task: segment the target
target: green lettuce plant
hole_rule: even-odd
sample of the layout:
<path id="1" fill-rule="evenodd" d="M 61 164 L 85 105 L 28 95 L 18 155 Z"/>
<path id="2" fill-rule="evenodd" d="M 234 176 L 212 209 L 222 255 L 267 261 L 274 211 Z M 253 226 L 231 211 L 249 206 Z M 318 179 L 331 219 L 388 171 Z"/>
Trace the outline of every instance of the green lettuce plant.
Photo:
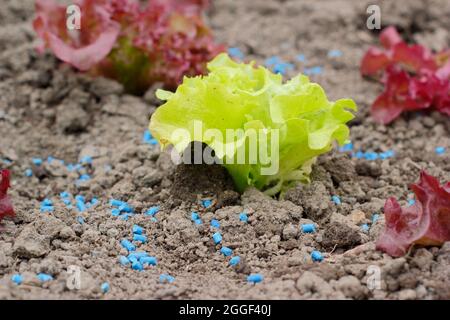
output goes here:
<path id="1" fill-rule="evenodd" d="M 234 180 L 237 190 L 241 192 L 249 186 L 254 186 L 270 195 L 283 192 L 297 182 L 309 183 L 309 174 L 316 157 L 331 150 L 334 140 L 341 145 L 348 142 L 349 130 L 346 123 L 354 117 L 351 111 L 357 109 L 355 104 L 351 99 L 346 99 L 330 102 L 321 86 L 310 82 L 307 76 L 299 75 L 284 83 L 281 75 L 273 73 L 262 66 L 256 67 L 254 63 L 238 63 L 230 59 L 227 54 L 221 54 L 208 64 L 209 75 L 186 78 L 174 93 L 161 90 L 157 92 L 158 98 L 166 101 L 152 116 L 149 128 L 152 134 L 160 143 L 163 149 L 169 145 L 173 145 L 176 151 L 182 153 L 192 140 L 206 143 L 214 152 L 216 157 L 226 168 Z M 226 136 L 230 132 L 234 133 L 234 138 L 231 142 Z M 251 143 L 256 141 L 259 150 L 251 148 Z M 208 134 L 198 133 L 198 124 Z M 269 166 L 277 168 L 275 172 L 267 170 Z"/>

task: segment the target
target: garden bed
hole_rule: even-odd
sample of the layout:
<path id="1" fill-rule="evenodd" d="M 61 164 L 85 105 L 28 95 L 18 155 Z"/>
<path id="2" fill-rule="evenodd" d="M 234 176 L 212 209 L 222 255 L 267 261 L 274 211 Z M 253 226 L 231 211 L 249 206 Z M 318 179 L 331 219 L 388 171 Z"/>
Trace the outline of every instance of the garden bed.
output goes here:
<path id="1" fill-rule="evenodd" d="M 208 14 L 208 21 L 219 41 L 242 50 L 245 61 L 254 60 L 260 63 L 275 55 L 296 65 L 287 75 L 309 70 L 312 81 L 322 84 L 331 100 L 346 97 L 354 99 L 359 108 L 357 116 L 350 124 L 352 146 L 321 156 L 312 173 L 312 184 L 288 190 L 284 200 L 275 200 L 252 188 L 239 195 L 225 170 L 219 166 L 174 165 L 168 154 L 160 152 L 158 145 L 142 139 L 151 115 L 159 103 L 152 88 L 142 98 L 125 94 L 121 85 L 113 81 L 81 75 L 48 54 L 40 55 L 35 51 L 36 37 L 32 29 L 33 1 L 8 0 L 0 9 L 0 165 L 12 171 L 11 196 L 17 217 L 2 222 L 0 234 L 0 299 L 140 298 L 147 299 L 297 299 L 301 298 L 406 299 L 450 299 L 450 241 L 441 247 L 413 248 L 405 257 L 393 258 L 375 249 L 375 241 L 384 226 L 383 206 L 386 198 L 393 196 L 405 205 L 413 194 L 407 187 L 417 181 L 421 168 L 443 181 L 450 181 L 450 118 L 436 112 L 406 114 L 388 126 L 375 123 L 369 116 L 369 107 L 381 90 L 379 83 L 365 80 L 359 74 L 360 61 L 367 47 L 378 43 L 377 34 L 365 28 L 367 1 L 237 1 L 215 0 Z M 406 2 L 381 2 L 383 25 L 396 25 L 405 37 L 437 50 L 450 45 L 450 9 L 446 0 Z M 128 254 L 121 244 L 123 238 L 132 239 L 134 224 L 142 226 L 148 242 L 136 246 L 157 258 L 157 265 L 138 271 L 120 264 L 119 256 Z M 76 208 L 76 200 L 71 198 L 72 210 L 59 197 L 63 191 L 84 196 L 86 203 L 95 198 L 98 202 L 81 214 Z M 222 233 L 222 243 L 242 260 L 234 268 L 212 240 L 214 232 Z M 136 212 L 128 217 L 113 216 L 110 198 L 126 201 Z M 81 289 L 67 289 L 68 270 L 71 265 L 81 269 Z M 370 266 L 381 267 L 381 288 L 373 290 L 367 285 Z M 51 199 L 54 208 L 51 213 L 41 213 L 41 201 Z M 264 276 L 262 283 L 249 284 L 246 277 L 254 272 Z M 301 233 L 302 224 L 316 224 L 316 233 Z M 35 276 L 40 273 L 51 274 L 54 280 L 43 282 Z M 321 251 L 323 262 L 312 261 L 311 251 Z M 22 284 L 16 285 L 10 278 L 19 272 L 23 277 Z M 192 220 L 191 211 L 198 212 L 202 225 Z M 160 274 L 172 275 L 175 281 L 161 281 Z M 145 214 L 148 209 L 159 205 L 159 211 L 153 215 Z M 103 294 L 101 284 L 108 282 L 111 290 Z M 209 225 L 213 218 L 220 223 L 219 229 Z M 361 157 L 354 157 L 356 151 L 369 152 Z M 393 156 L 378 158 L 392 150 Z M 249 221 L 239 218 L 244 211 Z M 445 152 L 436 152 L 440 146 Z"/>

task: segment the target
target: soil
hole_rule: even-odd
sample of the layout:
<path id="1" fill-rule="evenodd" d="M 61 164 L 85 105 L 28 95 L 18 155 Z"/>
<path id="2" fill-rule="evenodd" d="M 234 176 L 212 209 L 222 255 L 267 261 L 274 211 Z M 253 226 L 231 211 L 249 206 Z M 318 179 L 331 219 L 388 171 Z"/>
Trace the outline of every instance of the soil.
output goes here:
<path id="1" fill-rule="evenodd" d="M 368 114 L 369 106 L 382 88 L 376 83 L 362 79 L 359 73 L 359 62 L 368 45 L 377 44 L 377 32 L 365 28 L 366 6 L 378 2 L 381 8 L 383 26 L 395 24 L 406 38 L 437 48 L 450 46 L 450 3 L 446 0 L 374 1 L 214 0 L 207 18 L 219 40 L 244 51 L 246 61 L 253 59 L 261 63 L 268 57 L 276 55 L 293 62 L 298 54 L 305 54 L 306 63 L 298 62 L 290 75 L 312 66 L 323 66 L 323 72 L 310 78 L 323 86 L 331 99 L 352 97 L 359 106 L 357 118 L 351 123 L 351 138 L 356 150 L 380 152 L 392 149 L 396 155 L 390 159 L 373 161 L 351 158 L 349 154 L 335 150 L 320 158 L 314 168 L 311 185 L 300 185 L 288 192 L 284 200 L 271 199 L 252 188 L 241 195 L 235 192 L 228 174 L 220 167 L 185 165 L 177 167 L 159 147 L 143 143 L 142 136 L 157 105 L 152 88 L 142 97 L 127 95 L 119 84 L 102 78 L 93 79 L 61 64 L 49 54 L 41 55 L 35 52 L 36 38 L 32 30 L 33 0 L 4 0 L 0 12 L 0 164 L 13 172 L 11 194 L 17 214 L 15 219 L 2 221 L 0 236 L 0 299 L 237 299 L 450 299 L 450 241 L 440 247 L 411 249 L 405 257 L 395 259 L 374 249 L 374 242 L 384 225 L 382 208 L 386 197 L 395 196 L 405 205 L 411 196 L 407 186 L 416 181 L 421 168 L 443 181 L 450 181 L 450 152 L 438 156 L 433 150 L 439 145 L 450 149 L 450 120 L 439 114 L 411 114 L 402 117 L 389 126 L 375 124 Z M 139 271 L 119 264 L 119 256 L 128 254 L 120 243 L 123 238 L 131 238 L 133 224 L 143 226 L 148 243 L 134 242 L 139 251 L 146 251 L 158 259 L 158 265 Z M 90 199 L 95 197 L 100 201 L 83 213 L 67 208 L 58 195 L 64 191 Z M 229 258 L 222 255 L 211 238 L 216 229 L 209 226 L 212 219 L 219 220 L 223 243 L 242 259 L 236 267 L 229 267 Z M 110 198 L 126 201 L 137 212 L 126 221 L 111 215 Z M 59 161 L 46 162 L 48 156 L 75 164 L 86 156 L 92 156 L 93 162 L 72 173 Z M 71 291 L 67 284 L 70 265 L 81 269 L 81 289 Z M 381 287 L 371 291 L 368 284 L 373 266 L 381 268 Z M 40 202 L 46 198 L 53 200 L 54 212 L 40 213 Z M 249 273 L 260 273 L 265 277 L 261 283 L 249 284 L 246 279 Z M 309 235 L 299 231 L 303 223 L 314 223 L 318 231 Z M 152 206 L 161 206 L 154 219 L 142 213 Z M 322 251 L 323 262 L 313 262 L 310 255 L 313 250 Z M 192 210 L 199 212 L 203 225 L 197 225 L 190 220 Z M 35 275 L 42 272 L 52 275 L 54 280 L 42 283 Z M 169 274 L 176 279 L 173 283 L 160 283 L 160 274 Z M 23 284 L 17 285 L 11 281 L 11 275 L 23 274 Z M 212 205 L 206 209 L 201 206 L 201 199 L 212 198 Z M 341 50 L 343 56 L 330 58 L 328 51 Z M 100 286 L 104 281 L 110 284 L 109 292 L 103 293 Z M 39 167 L 31 162 L 36 156 L 45 160 Z M 248 214 L 248 223 L 238 220 L 243 210 Z M 370 225 L 373 213 L 380 213 L 380 219 Z M 78 181 L 81 174 L 90 174 L 91 180 Z M 342 202 L 339 206 L 330 199 L 337 194 Z M 33 177 L 23 175 L 27 168 L 33 169 Z M 370 229 L 366 233 L 360 226 L 369 222 Z"/>

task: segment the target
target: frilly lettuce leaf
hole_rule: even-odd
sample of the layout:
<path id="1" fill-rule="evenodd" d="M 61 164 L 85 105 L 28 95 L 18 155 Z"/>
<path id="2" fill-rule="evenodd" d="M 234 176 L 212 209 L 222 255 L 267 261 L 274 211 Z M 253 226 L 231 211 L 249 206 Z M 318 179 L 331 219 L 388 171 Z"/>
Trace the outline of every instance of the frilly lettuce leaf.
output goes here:
<path id="1" fill-rule="evenodd" d="M 275 74 L 262 66 L 256 67 L 253 62 L 249 64 L 238 63 L 230 59 L 227 54 L 221 54 L 208 64 L 209 75 L 190 78 L 186 77 L 175 93 L 161 90 L 157 91 L 157 98 L 166 101 L 152 116 L 149 128 L 152 134 L 160 143 L 163 148 L 172 144 L 180 154 L 193 141 L 203 142 L 210 146 L 232 177 L 238 190 L 242 192 L 249 186 L 254 186 L 270 195 L 282 192 L 297 182 L 308 182 L 311 167 L 317 156 L 330 150 L 334 140 L 342 145 L 348 141 L 349 131 L 346 123 L 354 117 L 350 110 L 356 110 L 356 104 L 348 98 L 332 102 L 328 100 L 324 91 L 318 84 L 311 83 L 305 75 L 299 75 L 284 84 L 281 75 Z M 204 132 L 208 129 L 215 129 L 217 134 L 195 135 L 194 125 L 201 123 Z M 240 130 L 233 140 L 225 139 L 228 129 Z M 252 150 L 248 145 L 253 137 L 258 141 L 258 150 Z M 238 159 L 240 155 L 245 155 L 244 164 L 230 163 L 229 159 Z M 269 171 L 270 166 L 279 169 L 274 172 Z M 272 162 L 268 163 L 265 153 Z M 261 156 L 260 149 L 265 150 Z"/>

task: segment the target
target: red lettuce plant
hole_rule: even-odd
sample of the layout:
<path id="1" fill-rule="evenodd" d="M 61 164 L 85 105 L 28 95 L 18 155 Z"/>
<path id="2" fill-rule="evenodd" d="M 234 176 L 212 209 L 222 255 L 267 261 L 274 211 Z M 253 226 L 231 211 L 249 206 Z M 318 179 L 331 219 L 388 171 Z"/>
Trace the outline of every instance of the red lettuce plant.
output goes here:
<path id="1" fill-rule="evenodd" d="M 7 191 L 10 186 L 10 174 L 8 170 L 0 170 L 0 222 L 5 216 L 9 216 L 13 217 L 14 216 L 14 212 L 11 201 L 10 200 L 7 194 Z"/>
<path id="2" fill-rule="evenodd" d="M 375 47 L 369 48 L 363 58 L 361 65 L 361 75 L 378 77 L 385 84 L 385 89 L 377 98 L 371 107 L 371 113 L 374 119 L 381 123 L 388 124 L 398 117 L 402 112 L 434 108 L 442 113 L 450 115 L 450 49 L 435 54 L 422 45 L 409 45 L 404 42 L 394 27 L 388 27 L 380 34 L 380 39 L 383 49 Z"/>
<path id="3" fill-rule="evenodd" d="M 81 15 L 80 30 L 68 30 L 66 23 L 66 7 L 55 3 L 54 0 L 36 0 L 36 17 L 33 24 L 35 30 L 43 42 L 40 51 L 47 47 L 61 60 L 82 71 L 88 71 L 93 74 L 110 77 L 123 83 L 127 91 L 134 93 L 142 93 L 155 82 L 163 82 L 166 88 L 173 89 L 181 82 L 184 75 L 192 76 L 204 73 L 207 62 L 225 48 L 214 43 L 212 35 L 202 19 L 202 13 L 208 5 L 208 0 L 150 0 L 146 6 L 141 6 L 137 0 L 77 0 L 73 2 L 80 7 Z"/>
<path id="4" fill-rule="evenodd" d="M 395 257 L 404 255 L 412 244 L 425 245 L 441 245 L 446 241 L 450 241 L 450 182 L 442 186 L 436 178 L 422 170 L 419 183 L 411 185 L 411 188 L 416 196 L 416 201 L 413 205 L 402 208 L 394 198 L 390 198 L 386 201 L 384 209 L 385 213 L 386 223 L 385 229 L 378 239 L 376 245 L 377 249 L 381 250 Z"/>

